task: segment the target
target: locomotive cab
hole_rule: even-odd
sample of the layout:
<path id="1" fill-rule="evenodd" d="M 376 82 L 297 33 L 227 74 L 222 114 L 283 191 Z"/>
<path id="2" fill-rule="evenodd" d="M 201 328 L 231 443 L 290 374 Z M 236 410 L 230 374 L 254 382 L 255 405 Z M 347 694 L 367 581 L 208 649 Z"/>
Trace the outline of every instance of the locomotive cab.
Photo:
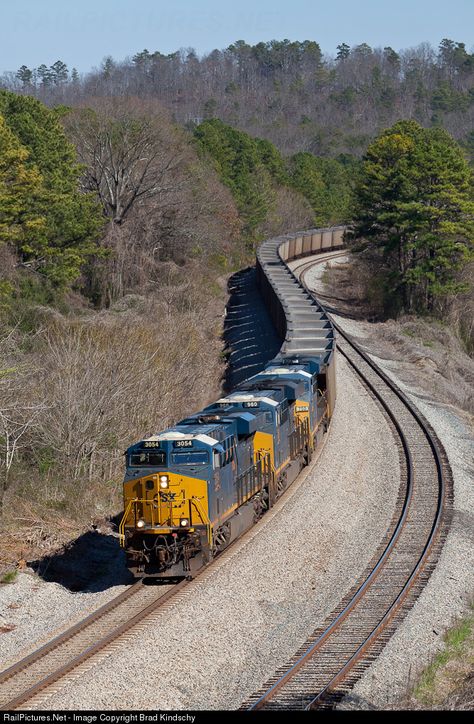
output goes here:
<path id="1" fill-rule="evenodd" d="M 291 359 L 274 362 L 267 366 L 264 371 L 254 376 L 252 380 L 259 384 L 274 384 L 276 380 L 280 380 L 280 384 L 288 384 L 298 382 L 298 397 L 293 399 L 293 412 L 296 426 L 308 424 L 308 435 L 311 448 L 316 446 L 316 437 L 325 427 L 328 413 L 326 395 L 326 376 L 313 361 L 309 362 L 301 362 L 297 359 Z"/>
<path id="2" fill-rule="evenodd" d="M 181 574 L 190 570 L 189 563 L 196 552 L 209 548 L 211 540 L 211 522 L 209 517 L 208 492 L 208 481 L 213 480 L 215 459 L 223 450 L 218 440 L 204 433 L 186 432 L 181 429 L 173 429 L 141 441 L 126 451 L 127 465 L 124 487 L 124 513 L 120 527 L 121 541 L 126 546 L 130 569 L 143 573 L 169 570 L 176 566 Z"/>

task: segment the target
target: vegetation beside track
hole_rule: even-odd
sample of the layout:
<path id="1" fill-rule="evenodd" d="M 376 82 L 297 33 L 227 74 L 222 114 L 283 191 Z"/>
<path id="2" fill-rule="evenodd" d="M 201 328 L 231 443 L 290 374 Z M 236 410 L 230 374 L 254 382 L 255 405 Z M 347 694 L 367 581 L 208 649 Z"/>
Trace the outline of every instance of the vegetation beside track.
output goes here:
<path id="1" fill-rule="evenodd" d="M 234 192 L 219 176 L 210 157 L 198 153 L 194 136 L 176 125 L 160 104 L 132 99 L 89 99 L 82 107 L 49 109 L 36 99 L 3 91 L 0 95 L 0 503 L 1 546 L 0 565 L 7 568 L 19 560 L 51 552 L 97 522 L 120 511 L 124 448 L 138 438 L 168 426 L 218 396 L 224 369 L 222 332 L 226 298 L 226 279 L 232 271 L 252 262 L 257 238 L 312 224 L 312 211 L 303 194 L 282 184 L 276 173 L 271 183 L 272 200 L 251 223 Z M 268 167 L 278 155 L 270 143 L 261 143 L 262 158 Z M 247 136 L 247 146 L 252 149 L 254 142 Z"/>
<path id="2" fill-rule="evenodd" d="M 364 44 L 351 49 L 342 42 L 335 62 L 323 58 L 317 42 L 272 42 L 250 46 L 241 41 L 207 59 L 166 57 L 144 51 L 120 66 L 110 58 L 99 71 L 81 79 L 61 62 L 32 71 L 23 66 L 14 77 L 4 78 L 0 99 L 0 497 L 5 563 L 35 547 L 39 552 L 71 538 L 94 520 L 117 512 L 120 499 L 121 453 L 129 442 L 150 429 L 158 429 L 205 403 L 219 386 L 223 363 L 221 333 L 225 302 L 225 278 L 231 271 L 252 262 L 255 246 L 261 239 L 293 230 L 361 218 L 362 187 L 368 188 L 377 209 L 376 189 L 392 204 L 399 190 L 406 194 L 370 237 L 372 254 L 359 254 L 358 283 L 376 318 L 386 318 L 411 310 L 448 320 L 470 354 L 474 348 L 472 277 L 472 175 L 457 145 L 439 125 L 455 132 L 467 157 L 472 150 L 472 134 L 463 131 L 473 59 L 462 44 L 445 38 L 428 60 L 415 52 L 375 51 Z M 338 136 L 334 107 L 353 113 L 360 97 L 347 80 L 355 68 L 401 98 L 412 98 L 412 63 L 425 66 L 429 106 L 417 105 L 409 120 L 383 131 L 396 118 L 385 112 L 355 138 L 348 127 Z M 244 75 L 227 79 L 219 100 L 195 96 L 201 82 L 224 77 L 231 67 Z M 397 244 L 387 224 L 404 229 L 403 254 L 411 261 L 401 276 L 394 261 Z M 383 164 L 382 146 L 399 134 L 403 142 L 390 145 L 392 176 L 379 174 Z M 330 133 L 307 106 L 313 96 L 331 121 Z M 263 87 L 269 104 L 263 115 L 253 103 Z M 161 71 L 166 71 L 173 97 L 159 91 Z M 427 183 L 427 172 L 435 162 L 440 182 Z M 460 224 L 452 215 L 457 203 L 465 217 Z M 457 120 L 453 123 L 453 104 L 459 101 Z M 220 70 L 207 78 L 210 63 Z M 437 118 L 426 115 L 431 102 Z M 195 108 L 191 96 L 205 104 Z M 122 96 L 124 80 L 130 95 Z"/>
<path id="3" fill-rule="evenodd" d="M 472 673 L 474 665 L 474 605 L 471 605 L 471 613 L 457 622 L 443 634 L 443 649 L 437 654 L 432 662 L 422 673 L 412 690 L 409 704 L 416 708 L 462 709 L 471 711 L 474 704 L 474 690 Z"/>

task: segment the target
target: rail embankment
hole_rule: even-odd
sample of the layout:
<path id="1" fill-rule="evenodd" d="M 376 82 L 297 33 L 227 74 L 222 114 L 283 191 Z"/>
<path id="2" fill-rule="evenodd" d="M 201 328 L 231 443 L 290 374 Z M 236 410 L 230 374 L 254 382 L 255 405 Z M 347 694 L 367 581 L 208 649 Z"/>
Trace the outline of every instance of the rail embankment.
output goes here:
<path id="1" fill-rule="evenodd" d="M 320 295 L 337 323 L 358 342 L 393 381 L 400 387 L 433 427 L 444 446 L 452 468 L 454 484 L 454 507 L 452 524 L 438 564 L 421 596 L 380 656 L 355 687 L 352 694 L 342 706 L 386 708 L 404 706 L 420 706 L 420 700 L 409 696 L 416 687 L 422 673 L 447 648 L 443 636 L 460 620 L 470 615 L 470 605 L 474 591 L 474 490 L 473 481 L 474 437 L 471 399 L 467 393 L 474 375 L 474 363 L 462 350 L 452 334 L 438 323 L 430 323 L 415 318 L 384 322 L 368 322 L 357 305 L 351 290 L 342 283 L 336 286 L 338 278 L 344 281 L 347 259 L 341 258 L 330 261 L 332 272 L 321 266 L 306 274 L 306 283 Z"/>

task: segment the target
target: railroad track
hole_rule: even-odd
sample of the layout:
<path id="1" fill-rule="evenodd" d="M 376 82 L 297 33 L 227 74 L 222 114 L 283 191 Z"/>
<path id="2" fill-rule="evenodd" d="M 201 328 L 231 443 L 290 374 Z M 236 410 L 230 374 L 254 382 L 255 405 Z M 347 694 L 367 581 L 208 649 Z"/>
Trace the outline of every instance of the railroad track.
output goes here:
<path id="1" fill-rule="evenodd" d="M 338 333 L 337 349 L 383 408 L 396 432 L 402 456 L 402 474 L 403 494 L 398 516 L 365 574 L 321 627 L 315 631 L 285 666 L 278 670 L 262 689 L 251 696 L 240 708 L 245 710 L 266 709 L 313 709 L 333 706 L 353 685 L 381 650 L 416 599 L 429 578 L 446 537 L 452 500 L 452 482 L 450 466 L 443 448 L 432 428 L 417 411 L 408 399 L 359 346 L 331 319 Z M 315 263 L 314 259 L 295 265 L 294 272 L 304 284 L 304 276 Z M 323 262 L 343 254 L 339 253 L 318 261 Z"/>
<path id="2" fill-rule="evenodd" d="M 94 656 L 102 652 L 106 653 L 108 648 L 148 616 L 166 604 L 172 597 L 175 601 L 177 594 L 189 583 L 186 579 L 172 585 L 156 586 L 146 585 L 140 580 L 96 611 L 43 646 L 4 671 L 0 673 L 0 710 L 12 710 L 22 706 L 76 670 Z"/>
<path id="3" fill-rule="evenodd" d="M 327 252 L 322 252 L 318 253 L 316 262 L 314 255 L 303 257 L 295 261 L 290 262 L 292 273 L 304 282 L 304 277 L 305 273 L 314 267 L 316 263 L 320 264 L 329 262 L 339 257 L 347 256 L 347 250 L 342 250 Z M 311 294 L 311 290 L 309 290 Z"/>
<path id="4" fill-rule="evenodd" d="M 330 703 L 352 684 L 381 648 L 428 578 L 446 533 L 446 518 L 442 516 L 448 508 L 451 494 L 450 470 L 443 451 L 434 434 L 404 397 L 376 367 L 363 351 L 335 325 L 339 333 L 338 348 L 386 410 L 399 437 L 399 444 L 404 453 L 403 469 L 406 480 L 405 495 L 399 500 L 400 520 L 396 520 L 383 543 L 383 549 L 371 563 L 371 570 L 344 599 L 330 620 L 308 640 L 285 669 L 277 672 L 266 688 L 252 697 L 242 708 L 311 708 Z M 0 709 L 13 710 L 54 692 L 54 684 L 61 680 L 61 686 L 93 657 L 104 654 L 131 629 L 177 596 L 187 581 L 167 587 L 146 586 L 140 581 L 82 621 L 0 674 Z M 303 260 L 295 266 L 298 274 L 304 275 L 315 262 Z M 320 260 L 325 262 L 346 252 L 336 252 Z"/>

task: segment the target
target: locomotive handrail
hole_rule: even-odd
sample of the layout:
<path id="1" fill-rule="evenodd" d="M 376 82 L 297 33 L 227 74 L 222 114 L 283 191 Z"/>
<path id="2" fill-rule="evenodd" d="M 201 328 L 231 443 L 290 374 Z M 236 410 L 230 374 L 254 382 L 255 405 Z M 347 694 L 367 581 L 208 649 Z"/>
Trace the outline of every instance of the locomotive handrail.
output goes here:
<path id="1" fill-rule="evenodd" d="M 125 510 L 119 525 L 119 535 L 120 547 L 125 548 L 125 523 L 127 519 L 131 509 L 133 503 L 135 502 L 134 499 L 131 499 L 128 504 Z"/>
<path id="2" fill-rule="evenodd" d="M 193 496 L 191 499 L 191 503 L 195 506 L 203 522 L 206 526 L 208 542 L 211 547 L 212 544 L 212 525 L 210 520 L 206 512 L 200 502 L 198 498 Z"/>
<path id="3" fill-rule="evenodd" d="M 153 505 L 154 499 L 137 497 L 130 500 L 126 508 L 119 525 L 119 537 L 121 547 L 124 547 L 125 537 L 125 525 L 132 507 L 139 503 L 146 505 Z M 198 497 L 193 496 L 189 498 L 179 498 L 180 505 L 187 502 L 192 504 L 196 509 L 201 519 L 203 525 L 205 525 L 207 530 L 208 540 L 212 540 L 212 527 L 211 522 L 200 502 Z M 152 525 L 151 528 L 170 528 L 177 527 L 172 524 L 172 516 L 170 519 L 171 523 L 166 525 Z"/>

